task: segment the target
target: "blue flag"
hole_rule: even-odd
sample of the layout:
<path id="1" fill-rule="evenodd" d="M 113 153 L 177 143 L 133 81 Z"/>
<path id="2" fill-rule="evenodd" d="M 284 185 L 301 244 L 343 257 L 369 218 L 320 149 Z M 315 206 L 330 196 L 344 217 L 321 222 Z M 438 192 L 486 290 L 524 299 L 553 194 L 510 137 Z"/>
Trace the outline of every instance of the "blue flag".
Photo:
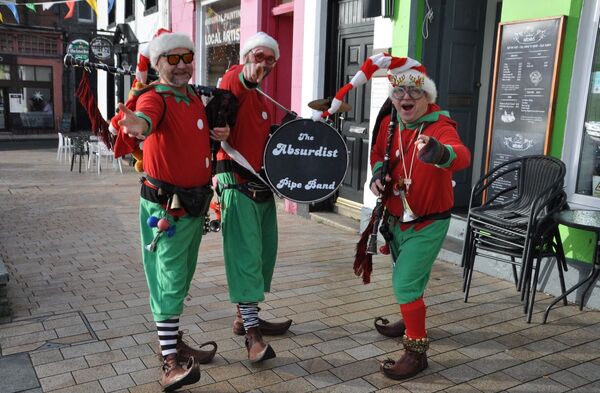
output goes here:
<path id="1" fill-rule="evenodd" d="M 9 3 L 5 4 L 11 11 L 13 14 L 15 18 L 17 23 L 20 23 L 18 12 L 15 4 L 12 4 Z"/>
<path id="2" fill-rule="evenodd" d="M 114 5 L 115 1 L 116 0 L 108 0 L 108 13 L 110 13 Z"/>

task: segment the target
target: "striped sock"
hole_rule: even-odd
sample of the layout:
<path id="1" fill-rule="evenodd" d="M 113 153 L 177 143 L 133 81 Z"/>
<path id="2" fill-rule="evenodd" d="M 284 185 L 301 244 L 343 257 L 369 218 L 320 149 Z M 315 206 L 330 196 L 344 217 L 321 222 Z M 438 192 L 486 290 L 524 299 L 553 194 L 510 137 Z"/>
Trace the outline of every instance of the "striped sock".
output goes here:
<path id="1" fill-rule="evenodd" d="M 243 320 L 243 324 L 246 331 L 251 328 L 259 326 L 258 311 L 258 303 L 239 303 L 239 309 Z"/>
<path id="2" fill-rule="evenodd" d="M 178 353 L 176 349 L 179 326 L 179 317 L 175 317 L 162 321 L 156 321 L 157 330 L 158 334 L 161 351 L 163 358 L 165 358 L 169 355 Z"/>

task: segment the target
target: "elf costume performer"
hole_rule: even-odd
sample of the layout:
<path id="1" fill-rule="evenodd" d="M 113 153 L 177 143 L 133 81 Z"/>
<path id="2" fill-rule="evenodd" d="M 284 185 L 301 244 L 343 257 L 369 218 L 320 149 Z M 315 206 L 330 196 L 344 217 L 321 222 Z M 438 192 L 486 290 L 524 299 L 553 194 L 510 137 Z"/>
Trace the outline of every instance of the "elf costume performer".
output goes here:
<path id="1" fill-rule="evenodd" d="M 397 125 L 393 131 L 389 153 L 389 170 L 383 186 L 381 171 L 387 146 L 390 120 L 390 115 L 385 116 L 381 122 L 370 156 L 373 177 L 370 186 L 371 190 L 375 195 L 384 194 L 386 212 L 383 217 L 382 224 L 389 234 L 387 244 L 393 260 L 392 285 L 396 299 L 400 306 L 402 320 L 391 325 L 381 318 L 376 319 L 377 331 L 389 337 L 403 336 L 404 353 L 398 361 L 388 359 L 381 364 L 381 370 L 388 377 L 399 380 L 412 377 L 428 367 L 426 352 L 429 346 L 425 323 L 426 311 L 423 295 L 430 276 L 432 266 L 441 248 L 450 223 L 450 213 L 454 200 L 452 180 L 453 173 L 469 166 L 471 158 L 469 150 L 463 145 L 457 132 L 457 126 L 448 113 L 435 104 L 437 93 L 435 84 L 426 74 L 425 68 L 418 62 L 409 58 L 396 58 L 386 54 L 377 54 L 367 60 L 352 81 L 338 92 L 336 99 L 340 102 L 349 89 L 366 82 L 377 69 L 388 68 L 387 76 L 390 83 L 390 99 L 397 112 Z M 336 111 L 335 100 L 329 113 Z M 383 321 L 384 325 L 378 325 L 377 321 Z"/>
<path id="2" fill-rule="evenodd" d="M 183 309 L 184 299 L 188 292 L 196 267 L 199 247 L 203 232 L 205 208 L 196 209 L 196 204 L 190 203 L 184 196 L 192 195 L 204 201 L 207 209 L 212 193 L 210 188 L 211 168 L 209 136 L 222 141 L 228 136 L 229 128 L 210 130 L 202 101 L 188 84 L 194 70 L 194 44 L 188 36 L 176 33 L 162 32 L 151 41 L 149 47 L 150 64 L 159 71 L 160 80 L 136 99 L 134 111 L 119 103 L 120 119 L 117 123 L 122 137 L 144 139 L 144 155 L 143 168 L 147 175 L 143 180 L 139 208 L 143 261 L 150 297 L 150 306 L 157 328 L 163 362 L 161 382 L 165 391 L 171 391 L 185 385 L 197 382 L 201 375 L 197 364 L 211 362 L 216 352 L 216 344 L 211 342 L 201 345 L 211 345 L 212 349 L 205 351 L 191 348 L 182 339 L 182 333 L 179 329 L 179 319 Z"/>
<path id="3" fill-rule="evenodd" d="M 280 54 L 277 42 L 267 34 L 259 32 L 245 42 L 240 52 L 242 64 L 231 67 L 223 77 L 219 87 L 231 91 L 239 101 L 238 117 L 227 141 L 223 142 L 217 156 L 217 170 L 218 188 L 221 193 L 221 220 L 224 249 L 224 257 L 230 300 L 238 306 L 233 326 L 234 334 L 245 335 L 248 357 L 251 362 L 258 362 L 275 357 L 275 351 L 263 340 L 263 334 L 284 334 L 291 324 L 291 320 L 279 323 L 268 322 L 258 317 L 258 303 L 265 299 L 265 292 L 269 292 L 277 254 L 278 238 L 275 200 L 271 191 L 255 174 L 261 170 L 264 150 L 273 121 L 264 98 L 256 89 L 260 83 L 272 70 Z"/>

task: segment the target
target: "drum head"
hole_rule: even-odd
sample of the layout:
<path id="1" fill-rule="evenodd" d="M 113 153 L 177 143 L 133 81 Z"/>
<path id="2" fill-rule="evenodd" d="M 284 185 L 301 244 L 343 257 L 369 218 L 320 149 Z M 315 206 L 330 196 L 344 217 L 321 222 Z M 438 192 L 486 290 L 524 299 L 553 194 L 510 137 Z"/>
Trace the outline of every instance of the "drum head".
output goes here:
<path id="1" fill-rule="evenodd" d="M 264 168 L 267 179 L 276 191 L 290 200 L 301 203 L 308 203 L 317 202 L 330 196 L 339 188 L 346 174 L 348 159 L 348 153 L 346 145 L 340 134 L 333 128 L 323 122 L 306 119 L 296 119 L 285 124 L 277 129 L 269 138 L 264 153 Z"/>

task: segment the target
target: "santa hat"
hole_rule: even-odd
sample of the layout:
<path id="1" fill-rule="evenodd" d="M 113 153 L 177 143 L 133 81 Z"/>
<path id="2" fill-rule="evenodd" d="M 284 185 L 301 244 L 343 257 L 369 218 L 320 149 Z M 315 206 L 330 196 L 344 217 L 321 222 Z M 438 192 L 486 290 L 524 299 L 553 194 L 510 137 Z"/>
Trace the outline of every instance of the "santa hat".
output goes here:
<path id="1" fill-rule="evenodd" d="M 378 69 L 388 69 L 387 74 L 388 79 L 392 87 L 403 86 L 415 86 L 424 90 L 427 94 L 428 102 L 435 103 L 437 96 L 437 90 L 435 84 L 426 74 L 426 69 L 417 61 L 411 58 L 405 57 L 394 57 L 387 53 L 379 53 L 368 58 L 363 64 L 360 69 L 351 80 L 337 92 L 328 110 L 324 112 L 314 112 L 313 119 L 325 118 L 337 112 L 341 105 L 343 99 L 348 92 L 355 87 L 365 84 Z"/>
<path id="2" fill-rule="evenodd" d="M 148 50 L 151 64 L 155 68 L 160 56 L 176 48 L 184 48 L 194 52 L 194 43 L 188 35 L 177 33 L 172 33 L 169 31 L 164 29 L 160 29 L 148 46 Z"/>
<path id="3" fill-rule="evenodd" d="M 240 61 L 242 62 L 245 55 L 253 49 L 260 46 L 266 47 L 270 49 L 274 52 L 275 58 L 277 61 L 280 56 L 279 46 L 276 40 L 267 34 L 263 32 L 258 32 L 253 36 L 246 40 L 240 51 Z"/>

